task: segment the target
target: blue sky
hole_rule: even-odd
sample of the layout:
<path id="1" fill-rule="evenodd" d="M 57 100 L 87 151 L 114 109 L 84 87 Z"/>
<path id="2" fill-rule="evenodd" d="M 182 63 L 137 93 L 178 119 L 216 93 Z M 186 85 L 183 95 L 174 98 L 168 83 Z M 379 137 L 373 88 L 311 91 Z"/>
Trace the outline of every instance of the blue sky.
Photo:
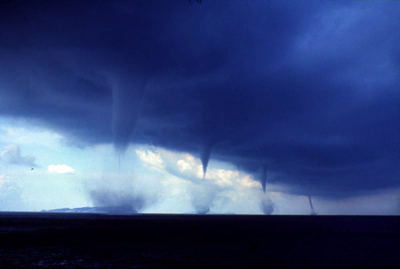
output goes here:
<path id="1" fill-rule="evenodd" d="M 37 210 L 64 207 L 128 205 L 139 212 L 214 212 L 292 214 L 310 214 L 308 195 L 312 197 L 316 211 L 321 214 L 393 214 L 398 212 L 400 148 L 398 141 L 400 133 L 400 60 L 399 3 L 395 1 L 310 1 L 306 4 L 295 1 L 244 1 L 240 0 L 191 2 L 183 1 L 58 1 L 50 2 L 12 1 L 0 4 L 0 140 L 1 210 Z"/>

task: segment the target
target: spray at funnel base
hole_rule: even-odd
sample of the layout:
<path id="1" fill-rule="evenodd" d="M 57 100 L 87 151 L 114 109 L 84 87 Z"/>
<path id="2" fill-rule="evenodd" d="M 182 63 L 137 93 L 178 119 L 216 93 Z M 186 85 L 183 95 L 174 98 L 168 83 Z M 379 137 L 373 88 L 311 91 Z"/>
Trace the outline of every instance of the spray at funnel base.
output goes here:
<path id="1" fill-rule="evenodd" d="M 261 210 L 263 214 L 267 215 L 271 215 L 273 213 L 274 209 L 274 205 L 270 197 L 268 197 L 264 195 L 261 200 L 260 207 Z"/>
<path id="2" fill-rule="evenodd" d="M 209 213 L 210 209 L 209 206 L 205 205 L 197 205 L 196 207 L 195 205 L 195 210 L 196 214 L 203 215 Z"/>
<path id="3" fill-rule="evenodd" d="M 104 211 L 108 213 L 115 214 L 135 214 L 142 210 L 145 205 L 146 200 L 145 200 L 144 196 L 130 193 L 126 193 L 116 192 L 112 190 L 105 190 L 99 189 L 97 190 L 92 190 L 89 194 L 94 206 L 99 207 Z"/>

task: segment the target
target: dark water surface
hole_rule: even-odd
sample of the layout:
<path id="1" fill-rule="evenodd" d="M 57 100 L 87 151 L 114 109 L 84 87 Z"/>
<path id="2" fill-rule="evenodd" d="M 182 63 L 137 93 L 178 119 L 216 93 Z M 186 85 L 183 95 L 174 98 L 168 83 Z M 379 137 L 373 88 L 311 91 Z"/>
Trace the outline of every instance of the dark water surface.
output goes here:
<path id="1" fill-rule="evenodd" d="M 252 215 L 168 215 L 150 214 L 123 216 L 92 214 L 50 213 L 0 213 L 0 267 L 122 267 L 144 267 L 185 268 L 190 267 L 209 268 L 242 267 L 247 268 L 282 267 L 400 267 L 400 217 L 396 216 L 274 216 Z"/>

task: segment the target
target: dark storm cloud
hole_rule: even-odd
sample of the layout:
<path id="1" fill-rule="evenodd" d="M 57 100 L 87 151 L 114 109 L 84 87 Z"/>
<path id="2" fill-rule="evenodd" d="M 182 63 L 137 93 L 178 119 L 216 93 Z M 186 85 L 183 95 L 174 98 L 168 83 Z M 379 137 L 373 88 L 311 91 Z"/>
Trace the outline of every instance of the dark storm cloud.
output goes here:
<path id="1" fill-rule="evenodd" d="M 11 1 L 3 5 L 0 12 L 0 114 L 5 115 L 32 118 L 67 135 L 75 143 L 113 142 L 117 150 L 122 153 L 131 142 L 152 143 L 158 146 L 197 154 L 206 168 L 209 157 L 232 162 L 242 169 L 260 176 L 261 181 L 289 184 L 294 192 L 334 196 L 399 185 L 400 85 L 400 54 L 399 3 L 392 2 L 330 1 L 311 1 L 306 4 L 293 1 L 208 1 L 200 4 L 183 1 L 33 1 L 25 2 Z"/>

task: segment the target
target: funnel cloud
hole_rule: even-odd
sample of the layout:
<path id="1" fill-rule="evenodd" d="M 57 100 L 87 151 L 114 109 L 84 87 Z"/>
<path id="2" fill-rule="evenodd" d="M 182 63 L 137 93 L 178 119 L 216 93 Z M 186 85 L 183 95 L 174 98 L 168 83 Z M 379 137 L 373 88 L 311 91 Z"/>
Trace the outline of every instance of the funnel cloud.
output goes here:
<path id="1" fill-rule="evenodd" d="M 311 213 L 309 214 L 313 215 L 317 215 L 316 211 L 314 209 L 311 196 L 308 196 L 309 200 L 310 207 Z"/>
<path id="2" fill-rule="evenodd" d="M 209 143 L 208 145 L 201 146 L 200 153 L 200 158 L 202 163 L 203 173 L 203 179 L 205 178 L 207 170 L 208 163 L 211 155 L 212 147 Z"/>
<path id="3" fill-rule="evenodd" d="M 112 82 L 112 95 L 113 99 L 112 110 L 112 126 L 114 147 L 118 153 L 124 153 L 126 150 L 131 140 L 137 125 L 140 110 L 140 106 L 142 102 L 145 88 L 145 83 L 141 82 L 133 83 L 133 85 L 131 80 L 125 81 L 119 78 Z"/>

